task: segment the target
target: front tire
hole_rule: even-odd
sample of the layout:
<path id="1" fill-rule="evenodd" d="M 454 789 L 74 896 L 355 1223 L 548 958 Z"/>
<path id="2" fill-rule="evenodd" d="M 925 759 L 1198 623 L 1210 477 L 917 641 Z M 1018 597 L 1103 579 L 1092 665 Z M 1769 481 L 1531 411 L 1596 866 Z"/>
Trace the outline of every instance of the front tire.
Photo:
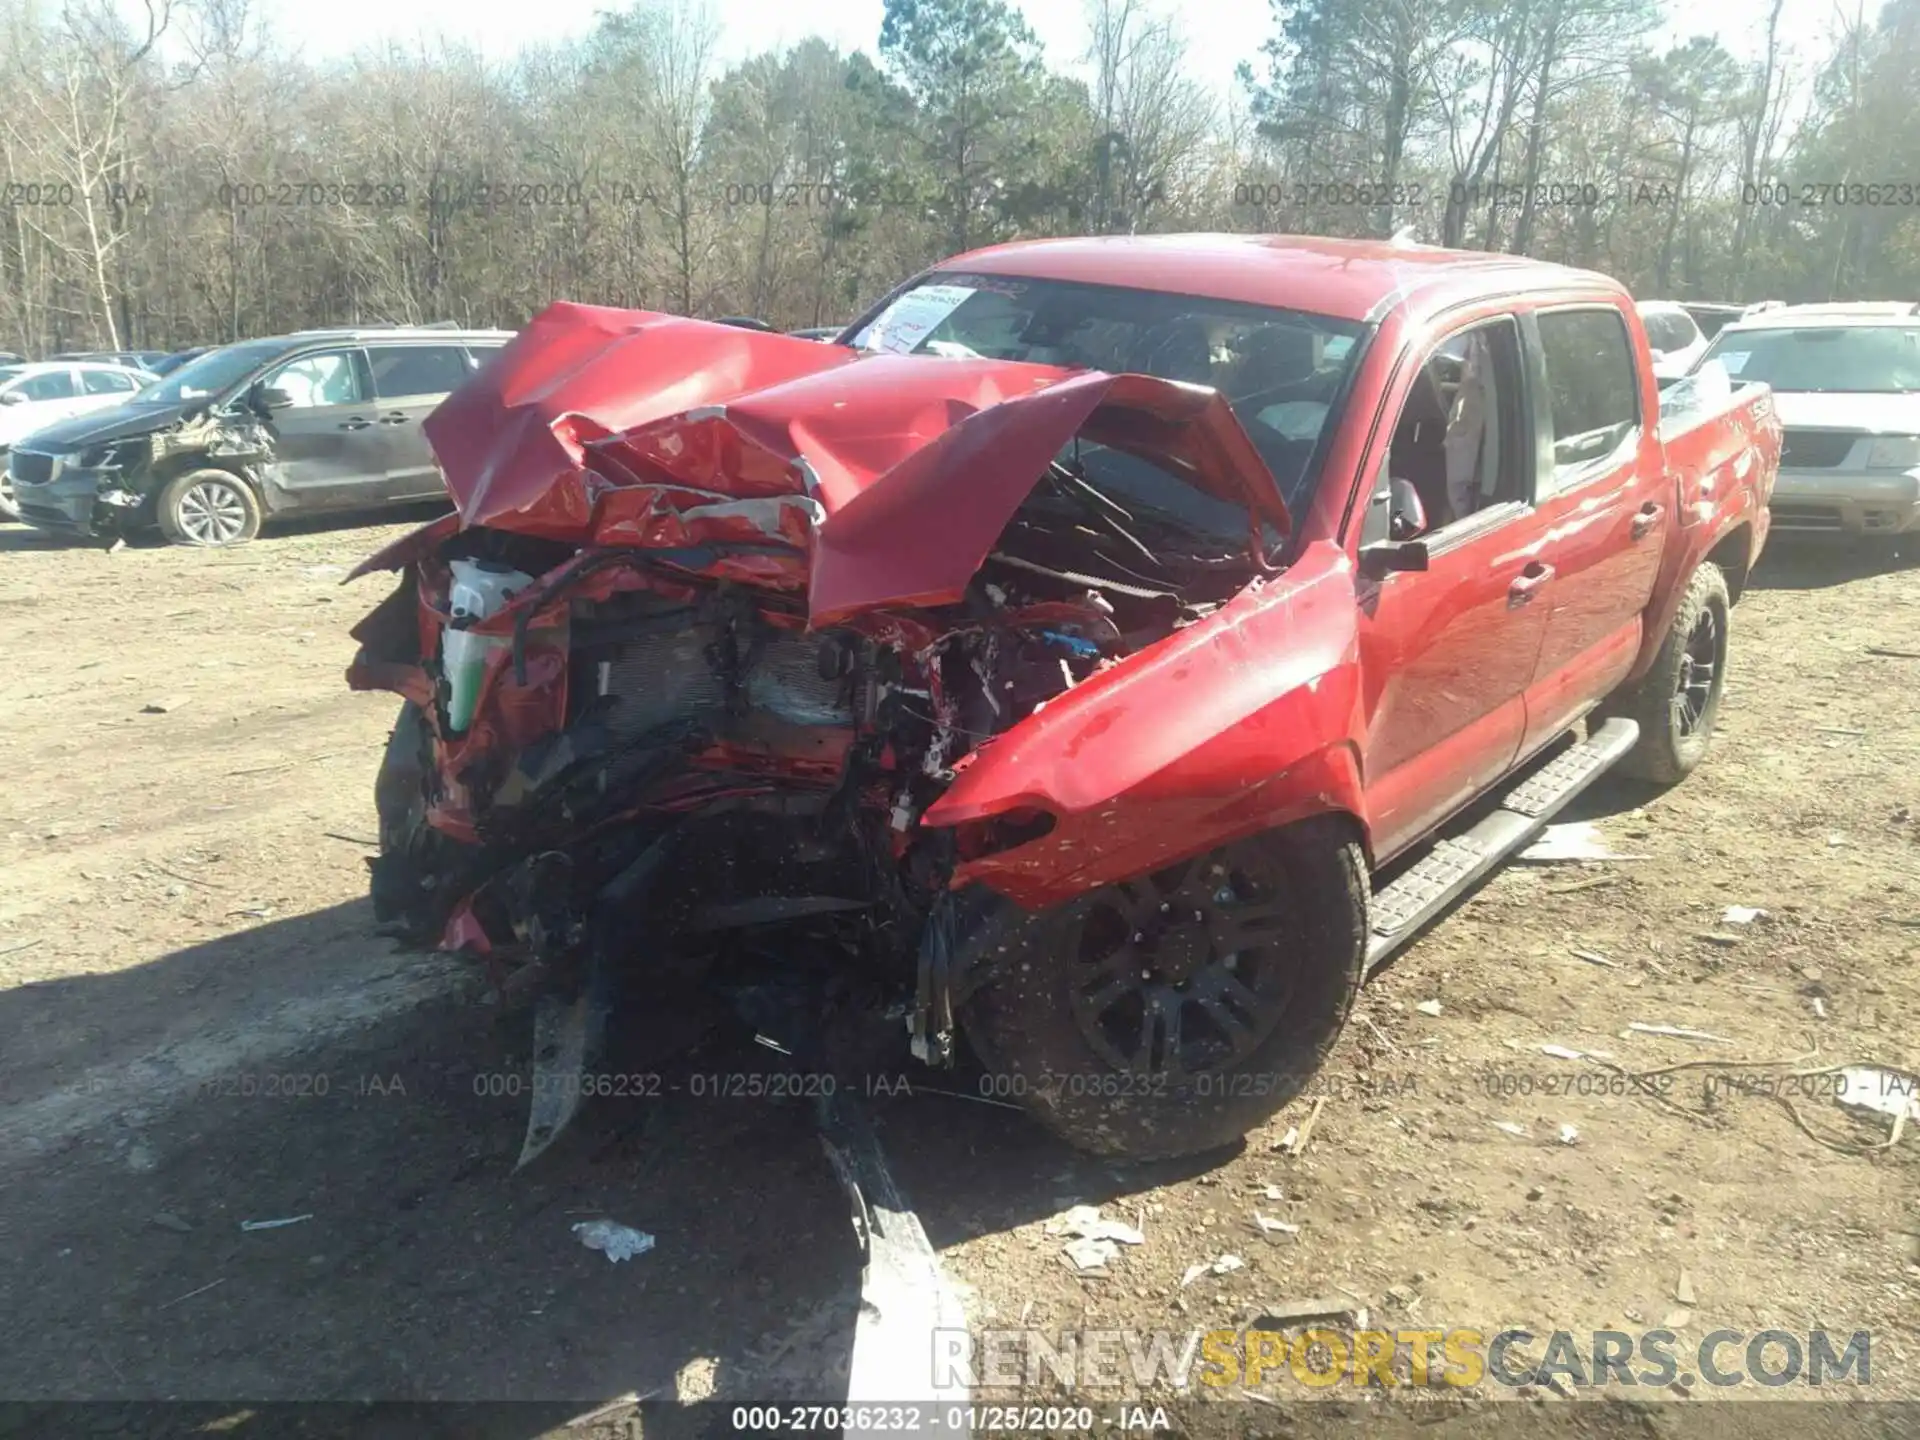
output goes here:
<path id="1" fill-rule="evenodd" d="M 1694 573 L 1652 667 L 1636 686 L 1607 703 L 1606 712 L 1633 719 L 1640 727 L 1639 741 L 1617 766 L 1624 776 L 1665 785 L 1678 783 L 1698 765 L 1709 747 L 1724 686 L 1731 604 L 1725 576 L 1717 564 L 1703 561 Z"/>
<path id="2" fill-rule="evenodd" d="M 257 537 L 263 519 L 259 499 L 246 481 L 228 471 L 210 468 L 187 472 L 171 480 L 160 493 L 156 516 L 163 534 L 172 543 L 214 548 L 243 543 Z"/>
<path id="3" fill-rule="evenodd" d="M 969 946 L 988 978 L 962 1002 L 960 1022 L 989 1073 L 990 1093 L 1020 1101 L 1045 1126 L 1081 1150 L 1142 1160 L 1196 1154 L 1234 1144 L 1295 1098 L 1319 1069 L 1342 1030 L 1364 973 L 1369 889 L 1364 855 L 1348 822 L 1325 816 L 1262 835 L 1132 881 L 1112 885 L 1037 916 L 1000 908 L 977 930 Z"/>
<path id="4" fill-rule="evenodd" d="M 0 520 L 19 522 L 21 518 L 14 489 L 7 472 L 9 463 L 9 451 L 7 447 L 0 447 Z"/>

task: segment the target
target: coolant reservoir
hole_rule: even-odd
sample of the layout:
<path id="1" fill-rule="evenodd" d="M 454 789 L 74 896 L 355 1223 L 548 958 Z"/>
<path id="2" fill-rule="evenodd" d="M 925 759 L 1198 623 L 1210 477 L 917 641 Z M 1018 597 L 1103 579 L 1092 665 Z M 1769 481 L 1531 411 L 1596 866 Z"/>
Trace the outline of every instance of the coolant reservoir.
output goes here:
<path id="1" fill-rule="evenodd" d="M 443 632 L 442 663 L 450 685 L 449 729 L 456 734 L 465 731 L 471 723 L 488 654 L 511 643 L 506 637 L 480 636 L 459 627 L 483 620 L 498 612 L 507 601 L 533 583 L 533 577 L 498 562 L 482 560 L 453 560 L 449 602 L 452 625 Z"/>

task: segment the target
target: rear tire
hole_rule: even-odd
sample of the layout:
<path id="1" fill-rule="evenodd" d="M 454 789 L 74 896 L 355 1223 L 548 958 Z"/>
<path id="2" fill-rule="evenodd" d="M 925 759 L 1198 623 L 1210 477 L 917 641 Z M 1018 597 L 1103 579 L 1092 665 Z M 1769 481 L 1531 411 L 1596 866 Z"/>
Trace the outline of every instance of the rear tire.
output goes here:
<path id="1" fill-rule="evenodd" d="M 1676 784 L 1697 766 L 1709 747 L 1723 690 L 1728 649 L 1730 597 L 1723 571 L 1713 562 L 1702 562 L 1694 573 L 1651 669 L 1633 688 L 1608 700 L 1605 713 L 1633 719 L 1641 729 L 1637 744 L 1617 765 L 1621 775 L 1665 785 Z"/>
<path id="2" fill-rule="evenodd" d="M 1112 885 L 1036 916 L 1002 905 L 977 929 L 966 947 L 989 976 L 961 1005 L 961 1024 L 988 1072 L 988 1093 L 1021 1102 L 1047 1128 L 1082 1150 L 1143 1160 L 1188 1155 L 1232 1145 L 1295 1098 L 1319 1069 L 1342 1031 L 1364 972 L 1370 898 L 1365 858 L 1349 823 L 1327 816 L 1261 835 L 1137 880 Z"/>
<path id="3" fill-rule="evenodd" d="M 9 451 L 7 447 L 0 447 L 0 520 L 19 522 L 21 518 L 17 503 L 17 498 L 7 471 L 9 460 Z"/>
<path id="4" fill-rule="evenodd" d="M 261 504 L 249 483 L 227 470 L 209 468 L 191 471 L 174 478 L 161 491 L 155 516 L 164 535 L 171 543 L 213 548 L 248 542 L 258 535 L 262 520 Z"/>

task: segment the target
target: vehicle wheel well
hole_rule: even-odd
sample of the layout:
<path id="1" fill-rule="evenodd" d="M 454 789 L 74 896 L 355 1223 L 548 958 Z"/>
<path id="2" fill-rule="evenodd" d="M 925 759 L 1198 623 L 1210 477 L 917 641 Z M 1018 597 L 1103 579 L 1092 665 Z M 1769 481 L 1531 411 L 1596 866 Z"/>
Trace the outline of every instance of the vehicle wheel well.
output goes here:
<path id="1" fill-rule="evenodd" d="M 1751 528 L 1743 522 L 1725 535 L 1705 558 L 1706 562 L 1717 564 L 1725 576 L 1730 604 L 1739 602 L 1748 574 L 1751 538 Z"/>

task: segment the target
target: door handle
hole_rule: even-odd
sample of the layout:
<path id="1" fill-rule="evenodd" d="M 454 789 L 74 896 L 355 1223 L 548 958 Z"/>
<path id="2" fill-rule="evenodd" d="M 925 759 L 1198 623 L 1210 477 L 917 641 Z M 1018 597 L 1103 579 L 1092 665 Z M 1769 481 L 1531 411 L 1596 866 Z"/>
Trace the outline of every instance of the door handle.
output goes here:
<path id="1" fill-rule="evenodd" d="M 1509 588 L 1509 608 L 1517 608 L 1530 602 L 1541 587 L 1553 578 L 1556 572 L 1551 565 L 1536 561 L 1528 564 L 1520 576 L 1514 579 Z"/>
<path id="2" fill-rule="evenodd" d="M 1664 514 L 1664 506 L 1648 501 L 1633 518 L 1630 529 L 1631 538 L 1636 541 L 1643 539 L 1655 529 Z"/>
<path id="3" fill-rule="evenodd" d="M 358 430 L 366 428 L 370 428 L 371 422 L 362 417 L 351 417 L 339 423 L 338 428 L 345 430 Z"/>
<path id="4" fill-rule="evenodd" d="M 382 416 L 379 423 L 386 425 L 397 425 L 406 423 L 410 417 L 404 412 L 394 411 Z"/>

